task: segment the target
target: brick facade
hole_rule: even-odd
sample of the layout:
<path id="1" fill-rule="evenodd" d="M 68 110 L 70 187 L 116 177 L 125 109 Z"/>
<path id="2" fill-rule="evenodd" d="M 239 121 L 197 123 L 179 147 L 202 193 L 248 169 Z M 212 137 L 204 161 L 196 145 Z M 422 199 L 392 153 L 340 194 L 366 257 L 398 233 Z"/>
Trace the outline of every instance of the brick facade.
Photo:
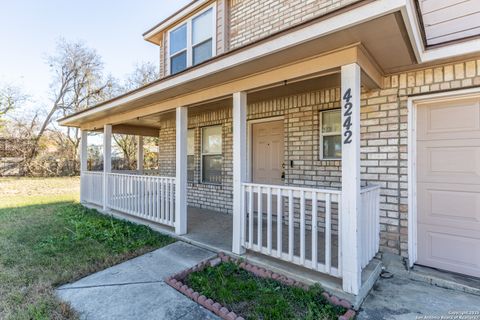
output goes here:
<path id="1" fill-rule="evenodd" d="M 407 218 L 408 212 L 407 201 L 407 100 L 409 95 L 421 93 L 430 93 L 453 89 L 480 85 L 480 59 L 430 67 L 392 75 L 385 77 L 383 89 L 362 92 L 361 101 L 361 158 L 362 184 L 377 184 L 381 186 L 381 250 L 407 256 L 408 242 Z M 293 162 L 293 167 L 287 166 L 285 173 L 285 185 L 336 188 L 341 188 L 341 162 L 319 160 L 319 111 L 340 108 L 340 88 L 334 88 L 248 104 L 248 120 L 283 116 L 285 132 L 285 163 Z M 189 116 L 189 128 L 195 128 L 195 181 L 189 184 L 188 202 L 191 205 L 228 213 L 232 213 L 232 129 L 231 106 L 224 106 L 216 110 L 196 113 Z M 223 126 L 223 180 L 221 185 L 208 185 L 200 183 L 200 127 L 219 124 Z M 167 121 L 162 124 L 161 134 L 160 165 L 163 174 L 174 175 L 175 167 L 175 121 Z"/>
<path id="2" fill-rule="evenodd" d="M 230 18 L 229 23 L 230 27 L 229 38 L 229 49 L 234 49 L 277 32 L 311 19 L 317 17 L 324 15 L 334 10 L 351 3 L 357 2 L 359 0 L 311 0 L 307 1 L 299 0 L 266 0 L 262 1 L 254 0 L 230 0 Z"/>

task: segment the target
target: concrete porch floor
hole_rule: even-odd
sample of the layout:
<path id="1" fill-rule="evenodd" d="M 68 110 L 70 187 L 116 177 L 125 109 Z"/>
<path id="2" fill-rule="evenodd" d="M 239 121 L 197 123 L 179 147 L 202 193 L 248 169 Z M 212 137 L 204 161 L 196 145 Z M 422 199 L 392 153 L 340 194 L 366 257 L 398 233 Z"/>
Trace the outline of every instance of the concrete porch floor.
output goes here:
<path id="1" fill-rule="evenodd" d="M 193 241 L 200 242 L 219 250 L 230 252 L 232 247 L 232 215 L 194 207 L 188 207 L 188 224 L 187 229 L 188 233 L 184 237 Z M 318 232 L 318 247 L 317 254 L 319 262 L 325 263 L 325 236 L 323 232 Z M 338 267 L 338 236 L 332 233 L 331 242 L 331 246 L 332 266 Z M 311 259 L 312 245 L 312 235 L 311 230 L 305 230 L 305 255 L 306 259 Z M 294 232 L 294 255 L 300 255 L 300 228 L 295 225 Z M 282 229 L 283 240 L 282 247 L 282 251 L 288 253 L 288 226 L 283 224 Z M 272 248 L 277 249 L 277 225 L 275 219 L 272 223 Z M 266 214 L 264 214 L 262 229 L 263 246 L 266 247 L 267 243 L 267 229 Z M 258 244 L 258 239 L 257 216 L 254 220 L 253 237 L 254 244 Z M 247 240 L 249 236 L 247 231 Z"/>

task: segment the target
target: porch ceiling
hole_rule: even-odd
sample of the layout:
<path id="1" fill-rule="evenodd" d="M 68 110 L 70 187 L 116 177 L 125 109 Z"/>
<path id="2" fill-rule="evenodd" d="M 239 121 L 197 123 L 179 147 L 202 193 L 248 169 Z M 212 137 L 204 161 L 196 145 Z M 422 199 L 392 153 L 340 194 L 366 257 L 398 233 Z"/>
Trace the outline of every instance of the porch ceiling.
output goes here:
<path id="1" fill-rule="evenodd" d="M 90 130 L 101 127 L 105 124 L 124 124 L 130 119 L 143 118 L 148 115 L 173 109 L 178 106 L 194 105 L 211 100 L 223 99 L 237 91 L 247 91 L 250 99 L 265 98 L 259 93 L 255 93 L 259 88 L 282 85 L 286 81 L 294 81 L 305 77 L 309 78 L 338 72 L 340 65 L 355 62 L 362 65 L 364 85 L 371 87 L 379 84 L 382 74 L 412 65 L 416 62 L 400 12 L 396 12 L 356 25 L 352 27 L 313 39 L 282 50 L 273 51 L 241 64 L 232 64 L 227 61 L 235 55 L 240 55 L 249 50 L 255 50 L 255 46 L 243 48 L 231 52 L 173 76 L 167 77 L 119 98 L 103 103 L 92 109 L 60 120 L 62 125 L 75 126 Z M 213 64 L 220 64 L 225 60 L 225 67 L 220 71 L 208 73 Z M 259 43 L 258 45 L 278 41 L 289 34 L 278 35 Z M 303 84 L 318 88 L 322 88 L 320 83 L 314 81 Z M 292 92 L 300 89 L 290 86 Z M 195 77 L 201 70 L 205 70 L 200 76 Z M 145 126 L 155 126 L 144 122 Z M 276 89 L 280 92 L 285 92 L 284 89 Z M 328 78 L 330 82 L 336 79 Z M 272 95 L 277 94 L 271 91 Z"/>

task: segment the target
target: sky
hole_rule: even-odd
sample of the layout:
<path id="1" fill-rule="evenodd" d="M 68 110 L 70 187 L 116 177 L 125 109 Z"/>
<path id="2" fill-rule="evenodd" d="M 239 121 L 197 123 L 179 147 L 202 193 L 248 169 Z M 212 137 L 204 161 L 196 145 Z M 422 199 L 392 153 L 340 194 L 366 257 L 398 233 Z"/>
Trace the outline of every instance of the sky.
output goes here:
<path id="1" fill-rule="evenodd" d="M 99 53 L 103 60 L 106 73 L 118 78 L 122 78 L 133 70 L 136 63 L 151 62 L 158 65 L 159 55 L 159 47 L 144 40 L 142 34 L 156 24 L 187 4 L 191 0 L 82 0 L 78 1 L 66 0 L 0 0 L 0 84 L 7 83 L 21 87 L 35 103 L 47 103 L 50 78 L 50 72 L 46 61 L 47 57 L 54 54 L 56 43 L 62 37 L 69 41 L 82 41 Z"/>

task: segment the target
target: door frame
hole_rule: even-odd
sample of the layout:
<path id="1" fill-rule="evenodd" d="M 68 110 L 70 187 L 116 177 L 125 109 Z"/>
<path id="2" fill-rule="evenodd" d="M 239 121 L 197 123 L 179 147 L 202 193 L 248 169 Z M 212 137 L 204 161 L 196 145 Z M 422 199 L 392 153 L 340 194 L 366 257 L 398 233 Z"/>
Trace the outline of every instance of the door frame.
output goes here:
<path id="1" fill-rule="evenodd" d="M 417 106 L 429 103 L 451 101 L 472 97 L 480 97 L 480 87 L 454 90 L 428 94 L 422 94 L 408 97 L 407 104 L 408 119 L 407 124 L 407 146 L 408 144 L 407 152 L 408 162 L 407 160 L 408 198 L 408 259 L 408 265 L 411 269 L 417 260 L 417 199 L 417 176 L 416 172 L 417 166 L 416 130 L 417 124 Z"/>
<path id="2" fill-rule="evenodd" d="M 282 116 L 276 116 L 256 119 L 250 120 L 247 121 L 247 172 L 247 178 L 250 183 L 252 180 L 252 166 L 253 154 L 252 150 L 253 144 L 253 137 L 252 130 L 253 124 L 254 124 L 277 121 L 284 120 L 285 118 L 282 114 Z M 284 133 L 285 131 L 285 127 L 284 128 Z M 284 125 L 285 126 L 285 122 Z"/>

